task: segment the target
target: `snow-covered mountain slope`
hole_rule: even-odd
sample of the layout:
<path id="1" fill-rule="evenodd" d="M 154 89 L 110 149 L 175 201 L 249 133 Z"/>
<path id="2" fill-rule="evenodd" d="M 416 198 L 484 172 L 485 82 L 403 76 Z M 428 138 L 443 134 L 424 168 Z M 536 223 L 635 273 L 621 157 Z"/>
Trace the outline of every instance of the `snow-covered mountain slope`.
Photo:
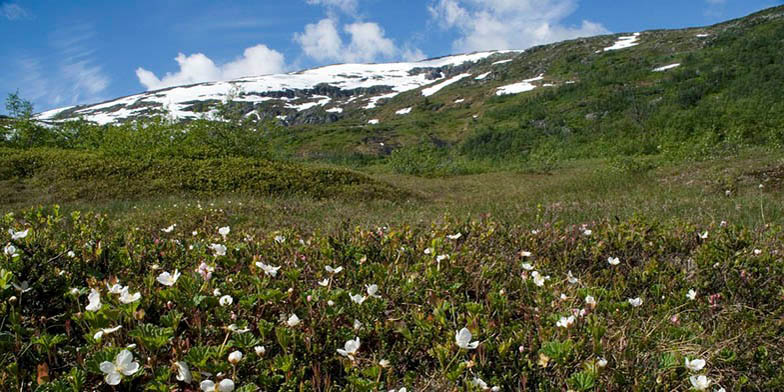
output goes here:
<path id="1" fill-rule="evenodd" d="M 433 94 L 459 77 L 466 77 L 465 71 L 480 64 L 502 64 L 519 54 L 520 51 L 490 51 L 412 62 L 377 64 L 346 64 L 334 65 L 285 74 L 266 75 L 219 82 L 210 82 L 151 91 L 93 105 L 62 108 L 40 113 L 38 119 L 51 121 L 81 118 L 101 124 L 106 124 L 131 120 L 138 117 L 164 113 L 178 120 L 186 119 L 209 118 L 214 114 L 215 106 L 229 97 L 235 102 L 243 103 L 243 111 L 248 115 L 256 115 L 260 118 L 277 118 L 289 124 L 335 121 L 352 110 L 374 109 L 382 100 L 392 98 L 401 93 L 422 88 L 425 96 Z"/>

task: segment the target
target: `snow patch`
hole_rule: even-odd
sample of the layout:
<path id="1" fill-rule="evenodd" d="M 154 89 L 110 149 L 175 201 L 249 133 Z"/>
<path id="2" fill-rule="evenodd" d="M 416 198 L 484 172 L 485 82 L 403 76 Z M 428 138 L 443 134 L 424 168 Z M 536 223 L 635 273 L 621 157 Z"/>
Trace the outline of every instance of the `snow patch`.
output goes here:
<path id="1" fill-rule="evenodd" d="M 482 80 L 484 79 L 492 73 L 490 72 L 486 72 L 476 77 L 475 80 Z"/>
<path id="2" fill-rule="evenodd" d="M 696 37 L 701 38 L 705 38 L 710 36 L 710 34 L 707 34 L 703 33 L 701 34 L 697 34 Z"/>
<path id="3" fill-rule="evenodd" d="M 660 67 L 653 69 L 653 72 L 662 72 L 679 67 L 682 64 L 678 63 L 674 63 L 676 64 L 672 64 Z"/>
<path id="4" fill-rule="evenodd" d="M 333 113 L 342 113 L 344 109 L 339 107 L 335 107 L 333 108 L 327 109 L 326 112 Z"/>
<path id="5" fill-rule="evenodd" d="M 504 86 L 498 88 L 496 92 L 497 96 L 516 94 L 533 90 L 537 87 L 531 82 L 539 81 L 543 79 L 543 75 L 539 75 L 538 77 L 530 79 L 525 80 L 522 82 Z"/>
<path id="6" fill-rule="evenodd" d="M 604 48 L 603 51 L 608 51 L 624 49 L 632 47 L 638 45 L 639 43 L 638 41 L 641 33 L 635 33 L 630 36 L 620 36 L 616 42 L 612 46 Z"/>
<path id="7" fill-rule="evenodd" d="M 458 99 L 453 102 L 456 104 L 461 103 L 465 101 L 465 99 L 461 98 L 462 99 Z"/>
<path id="8" fill-rule="evenodd" d="M 470 73 L 464 73 L 453 77 L 443 82 L 437 84 L 433 86 L 422 90 L 422 95 L 426 97 L 432 96 L 442 89 L 463 79 L 472 76 Z"/>
<path id="9" fill-rule="evenodd" d="M 368 121 L 368 124 L 372 125 L 376 125 L 380 123 L 380 120 L 376 119 L 372 119 Z"/>
<path id="10" fill-rule="evenodd" d="M 492 63 L 491 65 L 498 65 L 508 63 L 514 61 L 511 59 L 506 59 L 508 60 L 503 60 Z"/>
<path id="11" fill-rule="evenodd" d="M 408 108 L 401 109 L 397 111 L 396 112 L 397 115 L 406 115 L 412 112 L 412 107 L 408 107 Z"/>

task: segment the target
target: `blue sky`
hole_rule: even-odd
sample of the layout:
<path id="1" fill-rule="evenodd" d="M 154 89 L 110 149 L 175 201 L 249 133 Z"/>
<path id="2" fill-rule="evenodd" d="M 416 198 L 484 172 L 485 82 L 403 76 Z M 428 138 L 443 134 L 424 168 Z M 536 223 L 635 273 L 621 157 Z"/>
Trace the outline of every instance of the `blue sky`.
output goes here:
<path id="1" fill-rule="evenodd" d="M 91 103 L 173 85 L 288 71 L 341 62 L 378 62 L 419 59 L 479 50 L 523 48 L 580 36 L 705 25 L 742 16 L 783 2 L 770 0 L 654 0 L 634 1 L 600 0 L 333 0 L 244 1 L 172 0 L 124 1 L 0 0 L 0 68 L 0 92 L 3 98 L 16 89 L 40 111 L 70 105 Z"/>

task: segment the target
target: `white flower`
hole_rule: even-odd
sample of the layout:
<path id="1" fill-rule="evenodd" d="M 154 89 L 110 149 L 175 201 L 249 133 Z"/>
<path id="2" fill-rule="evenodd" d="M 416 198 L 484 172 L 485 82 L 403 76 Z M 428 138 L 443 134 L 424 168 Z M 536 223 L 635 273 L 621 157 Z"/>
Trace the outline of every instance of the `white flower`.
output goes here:
<path id="1" fill-rule="evenodd" d="M 221 296 L 222 294 L 219 288 L 215 288 L 213 291 L 213 296 Z"/>
<path id="2" fill-rule="evenodd" d="M 251 330 L 248 328 L 240 328 L 235 324 L 230 324 L 227 328 L 232 332 L 241 334 L 249 332 Z"/>
<path id="3" fill-rule="evenodd" d="M 344 345 L 344 349 L 338 349 L 337 352 L 341 355 L 350 358 L 353 362 L 354 358 L 353 356 L 360 347 L 360 340 L 357 336 L 352 340 L 346 341 Z"/>
<path id="4" fill-rule="evenodd" d="M 590 295 L 589 295 L 585 297 L 585 303 L 592 309 L 596 307 L 597 303 L 594 297 Z"/>
<path id="5" fill-rule="evenodd" d="M 287 319 L 286 324 L 290 327 L 294 327 L 298 325 L 301 321 L 297 315 L 295 314 L 291 314 L 289 318 Z"/>
<path id="6" fill-rule="evenodd" d="M 370 284 L 372 285 L 366 285 L 366 291 L 368 295 L 368 296 L 378 298 L 381 296 L 377 295 L 378 289 L 378 285 L 374 284 Z"/>
<path id="7" fill-rule="evenodd" d="M 686 368 L 693 372 L 698 372 L 704 368 L 706 364 L 706 361 L 702 359 L 697 359 L 689 360 L 688 358 L 684 358 Z"/>
<path id="8" fill-rule="evenodd" d="M 69 292 L 71 295 L 78 296 L 80 294 L 80 290 L 77 288 L 71 288 L 69 291 Z"/>
<path id="9" fill-rule="evenodd" d="M 227 251 L 227 247 L 225 245 L 212 243 L 209 247 L 211 249 L 215 252 L 215 256 L 225 256 Z"/>
<path id="10" fill-rule="evenodd" d="M 522 266 L 522 268 L 528 271 L 530 271 L 534 269 L 533 265 L 529 263 L 523 263 Z"/>
<path id="11" fill-rule="evenodd" d="M 219 298 L 219 304 L 222 306 L 228 306 L 232 304 L 233 304 L 233 298 L 229 295 L 225 295 Z"/>
<path id="12" fill-rule="evenodd" d="M 362 327 L 362 323 L 358 320 L 355 319 L 353 323 L 353 328 L 356 330 L 360 329 Z"/>
<path id="13" fill-rule="evenodd" d="M 67 256 L 71 258 L 74 258 L 76 255 L 74 251 L 70 250 L 67 252 Z"/>
<path id="14" fill-rule="evenodd" d="M 431 248 L 427 248 L 424 250 L 424 254 L 429 255 L 433 253 L 433 249 Z"/>
<path id="15" fill-rule="evenodd" d="M 639 297 L 635 298 L 629 298 L 628 301 L 630 305 L 634 307 L 638 307 L 642 305 L 643 302 L 641 298 Z"/>
<path id="16" fill-rule="evenodd" d="M 401 387 L 401 388 L 397 390 L 393 389 L 389 390 L 389 392 L 407 392 L 407 389 L 405 387 Z"/>
<path id="17" fill-rule="evenodd" d="M 329 279 L 326 279 L 326 278 L 322 280 L 317 282 L 320 286 L 324 287 L 328 286 L 329 282 Z"/>
<path id="18" fill-rule="evenodd" d="M 286 241 L 286 237 L 281 235 L 276 235 L 274 238 L 274 240 L 278 243 L 282 243 Z"/>
<path id="19" fill-rule="evenodd" d="M 588 236 L 592 235 L 592 230 L 588 229 L 585 229 L 583 232 L 584 235 Z"/>
<path id="20" fill-rule="evenodd" d="M 91 289 L 90 295 L 89 293 L 88 298 L 89 302 L 85 310 L 93 312 L 98 311 L 102 306 L 100 298 L 100 294 L 96 289 Z"/>
<path id="21" fill-rule="evenodd" d="M 263 346 L 255 346 L 254 349 L 255 353 L 260 356 L 264 355 L 266 351 L 265 347 Z"/>
<path id="22" fill-rule="evenodd" d="M 349 294 L 350 297 L 352 301 L 360 305 L 368 298 L 359 294 L 353 295 L 355 294 Z"/>
<path id="23" fill-rule="evenodd" d="M 709 235 L 709 233 L 710 232 L 706 231 L 704 232 L 699 235 L 701 239 L 707 239 Z"/>
<path id="24" fill-rule="evenodd" d="M 701 375 L 697 376 L 692 376 L 689 378 L 692 385 L 696 390 L 701 391 L 707 390 L 710 386 L 711 380 L 704 375 Z"/>
<path id="25" fill-rule="evenodd" d="M 281 267 L 279 266 L 275 267 L 270 265 L 265 264 L 262 262 L 256 262 L 255 265 L 261 269 L 263 270 L 266 275 L 274 277 L 277 275 L 278 271 Z"/>
<path id="26" fill-rule="evenodd" d="M 468 329 L 464 327 L 460 331 L 456 332 L 455 339 L 457 346 L 463 349 L 467 349 L 468 350 L 477 348 L 480 342 L 476 341 L 471 342 L 472 337 L 473 337 L 471 333 Z"/>
<path id="27" fill-rule="evenodd" d="M 602 358 L 599 358 L 597 362 L 597 366 L 600 368 L 602 368 L 606 367 L 607 363 L 608 363 L 606 359 Z"/>
<path id="28" fill-rule="evenodd" d="M 157 280 L 160 283 L 166 286 L 173 286 L 177 281 L 181 275 L 175 268 L 175 273 L 171 274 L 165 271 L 158 275 Z"/>
<path id="29" fill-rule="evenodd" d="M 490 389 L 486 382 L 482 380 L 482 379 L 478 377 L 474 377 L 473 381 L 472 381 L 474 385 L 482 389 L 483 390 L 488 390 Z"/>
<path id="30" fill-rule="evenodd" d="M 390 366 L 390 361 L 386 359 L 383 359 L 379 361 L 379 366 L 383 367 L 381 368 L 386 368 Z"/>
<path id="31" fill-rule="evenodd" d="M 343 267 L 341 266 L 334 268 L 328 265 L 326 267 L 325 265 L 325 270 L 329 273 L 334 275 L 335 274 L 340 273 L 343 269 Z"/>
<path id="32" fill-rule="evenodd" d="M 20 286 L 15 283 L 12 283 L 12 285 L 16 290 L 20 292 L 20 294 L 23 294 L 33 289 L 29 286 L 29 281 L 23 281 Z"/>
<path id="33" fill-rule="evenodd" d="M 579 279 L 575 277 L 574 276 L 571 271 L 568 271 L 567 277 L 567 281 L 571 284 L 575 284 L 579 283 Z"/>
<path id="34" fill-rule="evenodd" d="M 122 328 L 122 327 L 123 326 L 119 325 L 118 326 L 111 328 L 100 329 L 100 330 L 96 332 L 93 336 L 94 340 L 98 340 L 102 338 L 103 335 L 107 335 L 117 331 L 118 330 Z"/>
<path id="35" fill-rule="evenodd" d="M 520 254 L 523 257 L 530 257 L 532 256 L 532 252 L 528 251 L 521 251 Z"/>
<path id="36" fill-rule="evenodd" d="M 12 237 L 12 240 L 17 240 L 26 238 L 29 232 L 29 228 L 23 231 L 17 232 L 12 229 L 7 230 Z"/>
<path id="37" fill-rule="evenodd" d="M 447 235 L 447 238 L 451 240 L 457 240 L 462 237 L 462 233 L 457 233 L 453 235 Z"/>
<path id="38" fill-rule="evenodd" d="M 692 301 L 696 299 L 697 293 L 694 289 L 690 289 L 686 296 L 688 298 L 686 299 L 692 300 Z"/>
<path id="39" fill-rule="evenodd" d="M 611 265 L 615 266 L 620 264 L 620 259 L 616 257 L 609 257 L 608 259 L 608 263 Z"/>
<path id="40" fill-rule="evenodd" d="M 576 317 L 572 316 L 567 317 L 561 317 L 559 321 L 556 324 L 557 327 L 567 328 L 567 329 L 571 327 L 574 323 L 575 322 L 575 318 Z"/>
<path id="41" fill-rule="evenodd" d="M 213 272 L 214 272 L 214 267 L 213 267 L 209 265 L 204 262 L 201 262 L 196 271 L 202 276 L 202 278 L 206 281 L 210 280 Z"/>
<path id="42" fill-rule="evenodd" d="M 18 257 L 19 255 L 17 251 L 16 247 L 11 244 L 8 244 L 4 249 L 4 253 L 8 256 L 12 258 Z"/>
<path id="43" fill-rule="evenodd" d="M 120 284 L 119 285 L 119 282 L 110 286 L 108 283 L 106 285 L 110 294 L 121 294 L 123 290 L 125 287 Z"/>
<path id="44" fill-rule="evenodd" d="M 241 361 L 243 357 L 243 356 L 242 352 L 237 350 L 229 354 L 228 359 L 228 360 L 231 364 L 235 365 Z"/>
<path id="45" fill-rule="evenodd" d="M 234 382 L 230 379 L 223 379 L 220 383 L 216 384 L 210 380 L 205 380 L 200 383 L 200 388 L 205 392 L 232 392 L 235 388 Z"/>
<path id="46" fill-rule="evenodd" d="M 226 227 L 220 227 L 218 231 L 219 233 L 223 238 L 225 242 L 225 240 L 227 236 L 230 232 L 230 227 L 228 226 L 224 226 Z"/>
<path id="47" fill-rule="evenodd" d="M 198 232 L 197 231 L 193 231 L 192 234 L 192 236 L 197 236 L 198 234 Z"/>
<path id="48" fill-rule="evenodd" d="M 107 384 L 112 385 L 117 385 L 121 382 L 123 375 L 130 376 L 137 372 L 140 368 L 139 363 L 133 360 L 133 356 L 131 352 L 127 350 L 123 350 L 115 357 L 114 362 L 103 361 L 99 366 L 100 369 L 105 375 L 104 379 Z"/>
<path id="49" fill-rule="evenodd" d="M 176 224 L 174 224 L 166 228 L 160 230 L 163 232 L 167 233 L 171 233 L 174 229 L 176 226 Z"/>
<path id="50" fill-rule="evenodd" d="M 328 307 L 329 306 L 334 306 L 335 303 L 333 302 L 335 301 L 329 300 L 327 302 Z"/>
<path id="51" fill-rule="evenodd" d="M 130 295 L 128 287 L 124 287 L 120 294 L 119 299 L 123 304 L 128 304 L 136 301 L 140 299 L 141 297 L 140 291 Z"/>
<path id="52" fill-rule="evenodd" d="M 532 277 L 535 285 L 539 287 L 543 287 L 545 284 L 546 280 L 550 280 L 550 276 L 545 276 L 541 275 L 538 271 L 533 271 L 532 273 Z"/>
<path id="53" fill-rule="evenodd" d="M 436 258 L 437 262 L 440 262 L 448 259 L 451 257 L 447 254 L 443 254 L 445 255 L 438 255 Z"/>
<path id="54" fill-rule="evenodd" d="M 181 382 L 190 383 L 192 382 L 192 375 L 189 368 L 188 364 L 184 361 L 176 361 L 175 365 L 177 369 L 177 374 L 176 379 Z"/>

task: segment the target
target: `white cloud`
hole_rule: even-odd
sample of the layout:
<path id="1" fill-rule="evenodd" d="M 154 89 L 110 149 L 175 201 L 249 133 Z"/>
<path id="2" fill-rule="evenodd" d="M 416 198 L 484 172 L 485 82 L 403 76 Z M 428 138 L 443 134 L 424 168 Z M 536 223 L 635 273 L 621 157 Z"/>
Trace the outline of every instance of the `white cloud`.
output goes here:
<path id="1" fill-rule="evenodd" d="M 431 17 L 444 29 L 457 31 L 460 37 L 453 42 L 454 48 L 459 51 L 474 51 L 498 49 L 521 49 L 541 44 L 579 37 L 603 34 L 609 31 L 600 24 L 584 20 L 580 26 L 566 26 L 560 23 L 577 9 L 577 0 L 436 0 L 429 7 Z"/>
<path id="2" fill-rule="evenodd" d="M 30 13 L 19 5 L 15 3 L 11 3 L 5 2 L 0 5 L 0 14 L 7 19 L 12 21 L 17 20 L 27 19 L 31 17 Z"/>
<path id="3" fill-rule="evenodd" d="M 726 0 L 705 0 L 708 4 L 713 5 L 722 5 L 726 3 Z"/>
<path id="4" fill-rule="evenodd" d="M 179 71 L 172 73 L 166 73 L 162 78 L 158 78 L 153 72 L 140 67 L 136 71 L 139 82 L 149 90 L 159 89 L 174 86 L 204 82 L 234 79 L 243 77 L 283 72 L 286 68 L 284 55 L 264 45 L 261 44 L 245 49 L 243 55 L 232 61 L 218 66 L 208 57 L 200 52 L 189 56 L 179 53 L 175 60 L 179 66 Z"/>
<path id="5" fill-rule="evenodd" d="M 320 5 L 325 6 L 331 8 L 335 8 L 340 10 L 348 14 L 355 14 L 357 10 L 358 6 L 358 0 L 306 0 L 308 4 L 315 5 Z"/>
<path id="6" fill-rule="evenodd" d="M 304 32 L 295 34 L 294 39 L 301 47 L 305 55 L 321 62 L 330 61 L 353 63 L 359 63 L 400 58 L 407 60 L 419 60 L 425 57 L 421 50 L 409 47 L 399 48 L 394 41 L 385 36 L 384 30 L 377 23 L 369 22 L 359 22 L 343 25 L 342 29 L 346 39 L 342 38 L 338 26 L 338 22 L 330 18 L 326 18 L 314 24 L 309 24 L 305 26 Z"/>

